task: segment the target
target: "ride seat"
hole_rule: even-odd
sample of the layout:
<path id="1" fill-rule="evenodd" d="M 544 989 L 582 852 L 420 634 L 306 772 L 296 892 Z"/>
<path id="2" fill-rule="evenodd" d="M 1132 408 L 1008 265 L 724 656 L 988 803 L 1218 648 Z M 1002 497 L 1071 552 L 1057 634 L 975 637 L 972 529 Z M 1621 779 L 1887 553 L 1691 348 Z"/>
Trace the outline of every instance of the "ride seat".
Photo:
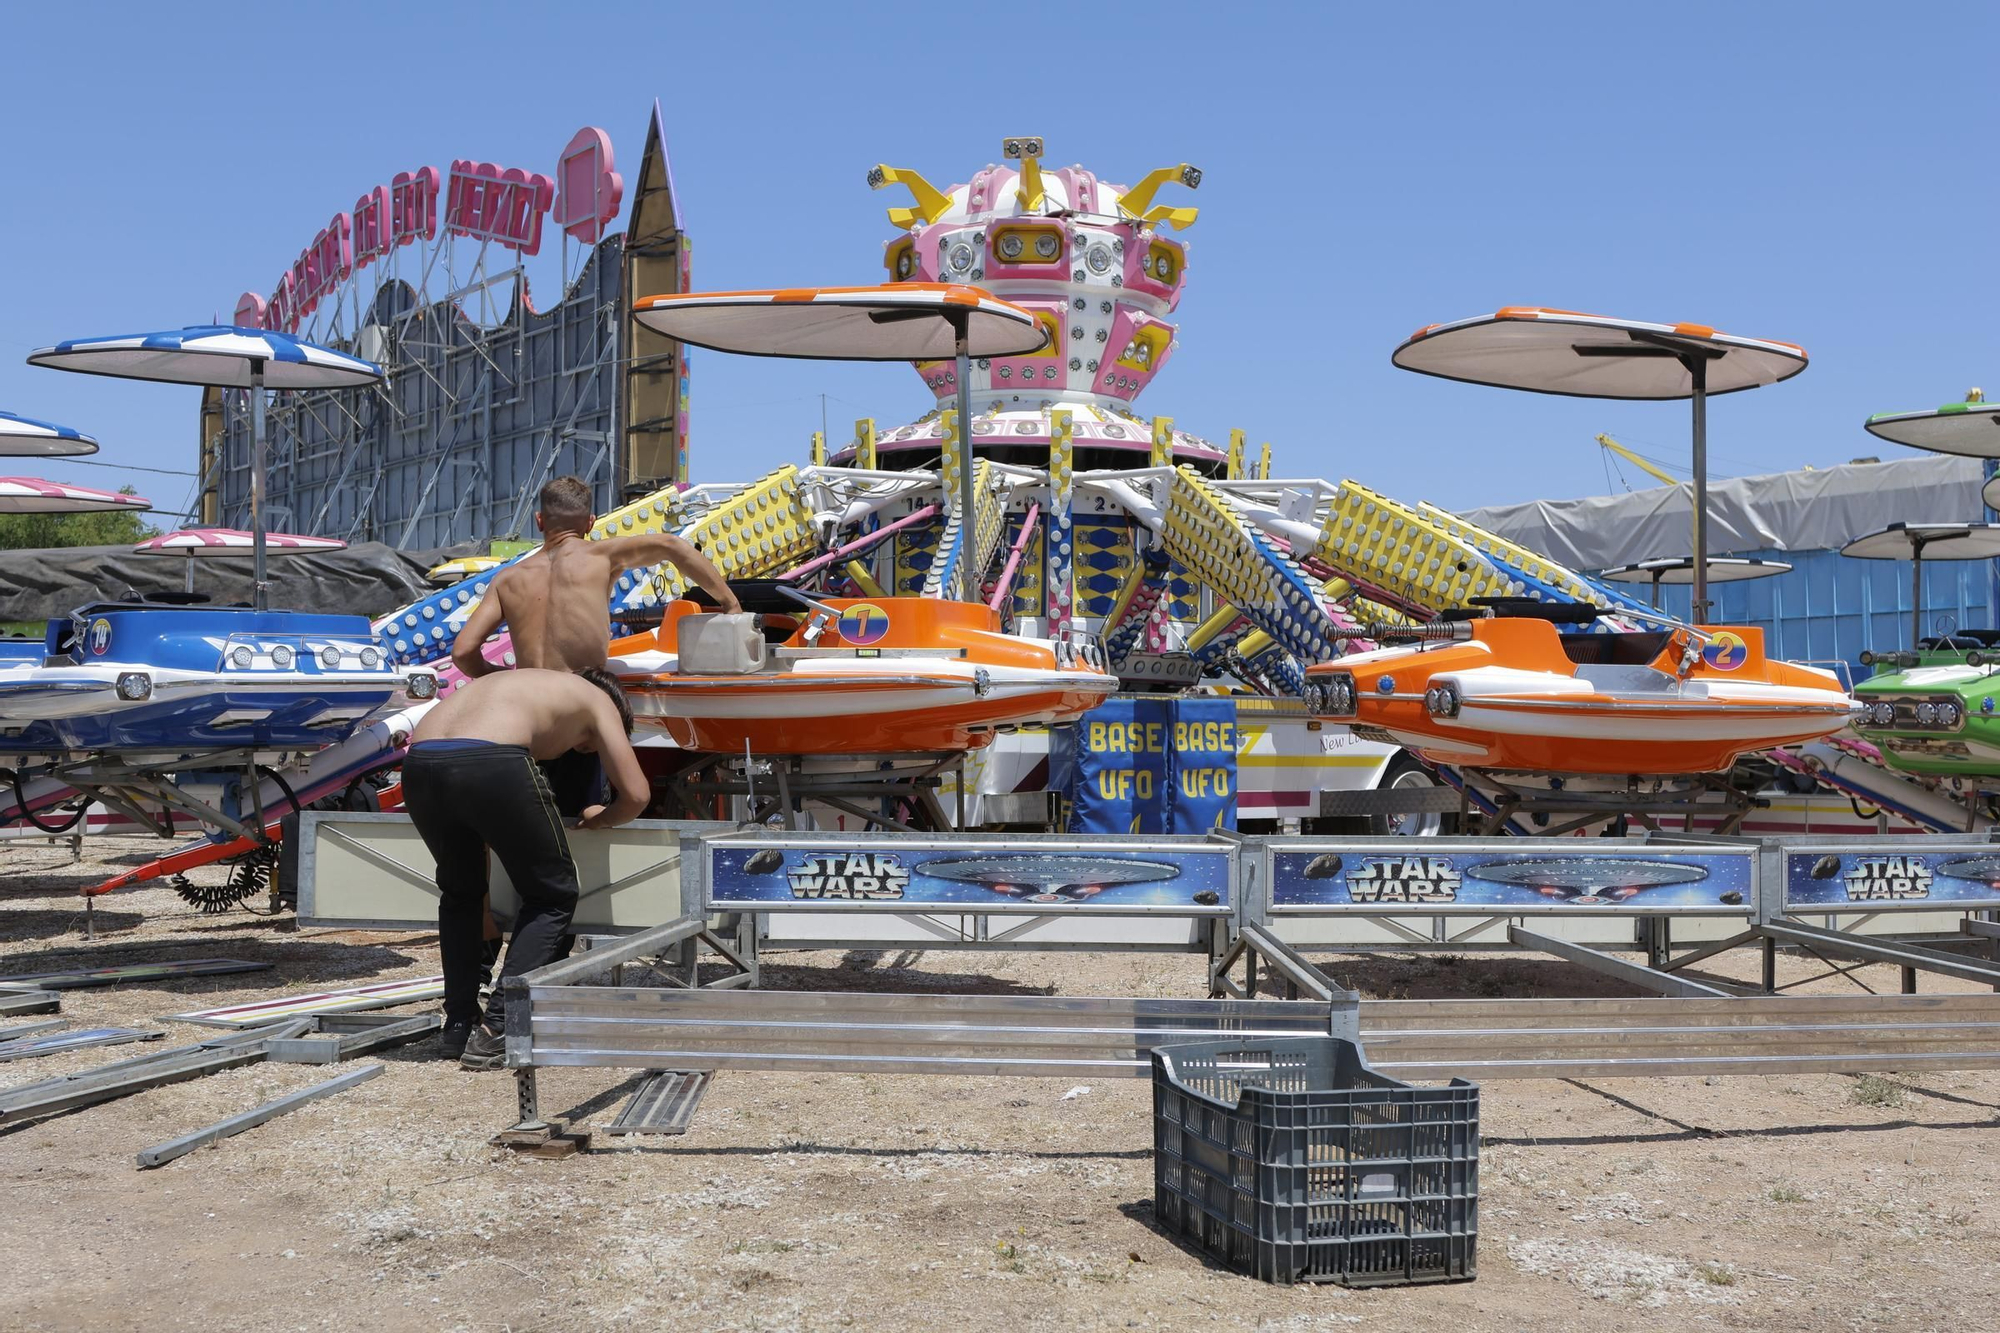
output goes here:
<path id="1" fill-rule="evenodd" d="M 1959 630 L 1952 635 L 1923 638 L 1918 641 L 1918 649 L 1922 651 L 1967 652 L 1995 646 L 2000 640 L 2000 636 L 1991 631 L 1975 631 Z"/>
<path id="2" fill-rule="evenodd" d="M 1618 665 L 1643 666 L 1651 664 L 1665 647 L 1672 631 L 1590 634 L 1563 634 L 1559 636 L 1565 654 L 1571 662 L 1580 665 Z"/>

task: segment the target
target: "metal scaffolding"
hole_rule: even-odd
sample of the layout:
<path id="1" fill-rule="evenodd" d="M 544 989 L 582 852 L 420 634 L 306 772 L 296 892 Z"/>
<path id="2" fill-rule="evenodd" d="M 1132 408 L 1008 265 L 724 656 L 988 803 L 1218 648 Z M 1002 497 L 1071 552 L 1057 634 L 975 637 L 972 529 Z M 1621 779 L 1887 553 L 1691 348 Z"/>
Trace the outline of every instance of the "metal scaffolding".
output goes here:
<path id="1" fill-rule="evenodd" d="M 560 233 L 560 303 L 537 310 L 522 256 L 501 244 L 453 235 L 441 226 L 435 239 L 396 248 L 328 293 L 298 331 L 302 337 L 363 356 L 384 366 L 387 381 L 379 389 L 278 395 L 269 410 L 267 511 L 273 529 L 423 549 L 474 539 L 532 536 L 533 497 L 548 477 L 571 473 L 591 484 L 600 513 L 614 508 L 627 484 L 677 471 L 685 457 L 686 406 L 683 352 L 672 342 L 629 351 L 628 290 L 636 281 L 642 294 L 679 289 L 687 255 L 656 105 L 625 232 L 587 246 Z M 199 514 L 203 523 L 246 526 L 249 500 L 250 410 L 246 392 L 210 390 L 202 398 Z M 624 400 L 636 391 L 644 420 L 627 426 Z M 628 252 L 626 234 L 643 237 L 635 252 Z"/>

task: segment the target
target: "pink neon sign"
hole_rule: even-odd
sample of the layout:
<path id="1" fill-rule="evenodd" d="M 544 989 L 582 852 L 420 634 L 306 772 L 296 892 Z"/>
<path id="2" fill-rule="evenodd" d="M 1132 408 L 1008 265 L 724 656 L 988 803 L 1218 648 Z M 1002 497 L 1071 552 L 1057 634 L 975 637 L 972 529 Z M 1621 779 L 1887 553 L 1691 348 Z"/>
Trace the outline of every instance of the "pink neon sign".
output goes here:
<path id="1" fill-rule="evenodd" d="M 454 160 L 448 180 L 445 225 L 451 234 L 495 242 L 529 256 L 539 251 L 543 218 L 553 203 L 554 183 L 548 176 L 466 160 Z"/>
<path id="2" fill-rule="evenodd" d="M 560 186 L 553 217 L 554 224 L 574 238 L 591 244 L 599 240 L 622 204 L 623 178 L 615 171 L 611 141 L 603 130 L 587 126 L 575 135 L 558 158 L 557 178 Z"/>
<path id="3" fill-rule="evenodd" d="M 611 140 L 603 130 L 588 126 L 573 136 L 558 158 L 557 178 L 463 159 L 453 161 L 448 178 L 431 166 L 397 174 L 387 186 L 378 186 L 360 196 L 351 211 L 337 214 L 279 279 L 268 299 L 248 291 L 239 298 L 234 312 L 237 325 L 293 331 L 351 275 L 401 246 L 436 239 L 441 221 L 449 233 L 497 243 L 528 256 L 539 252 L 544 218 L 553 210 L 557 224 L 566 234 L 588 243 L 602 239 L 622 205 L 623 181 L 614 168 Z M 439 195 L 446 196 L 441 217 Z"/>

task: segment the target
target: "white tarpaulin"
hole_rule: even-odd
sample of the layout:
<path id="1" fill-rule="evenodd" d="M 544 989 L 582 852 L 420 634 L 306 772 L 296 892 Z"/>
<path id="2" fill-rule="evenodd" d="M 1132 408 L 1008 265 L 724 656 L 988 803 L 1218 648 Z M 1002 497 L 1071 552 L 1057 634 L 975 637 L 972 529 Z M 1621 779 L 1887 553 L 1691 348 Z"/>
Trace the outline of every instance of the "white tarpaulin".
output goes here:
<path id="1" fill-rule="evenodd" d="M 1983 472 L 1979 459 L 1938 456 L 1794 471 L 1710 483 L 1708 550 L 1713 554 L 1837 549 L 1859 536 L 1886 528 L 1891 523 L 1958 523 L 1982 521 L 1986 516 L 1980 494 Z M 1652 558 L 1687 554 L 1691 548 L 1691 491 L 1686 485 L 1651 489 L 1623 495 L 1502 505 L 1462 512 L 1466 520 L 1572 568 L 1592 571 Z"/>

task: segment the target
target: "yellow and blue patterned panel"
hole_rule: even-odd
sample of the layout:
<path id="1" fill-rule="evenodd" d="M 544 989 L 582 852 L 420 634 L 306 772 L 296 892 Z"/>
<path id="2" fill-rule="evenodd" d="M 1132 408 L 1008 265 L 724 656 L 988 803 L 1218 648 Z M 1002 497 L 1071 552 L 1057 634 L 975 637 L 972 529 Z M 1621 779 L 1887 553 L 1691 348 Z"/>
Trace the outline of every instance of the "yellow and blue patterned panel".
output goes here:
<path id="1" fill-rule="evenodd" d="M 944 526 L 943 519 L 934 519 L 899 531 L 892 540 L 894 557 L 892 580 L 894 596 L 918 596 L 923 594 L 932 568 L 935 562 Z"/>
<path id="2" fill-rule="evenodd" d="M 1193 624 L 1200 620 L 1200 587 L 1191 576 L 1187 566 L 1178 559 L 1170 557 L 1169 574 L 1166 589 L 1166 617 L 1172 621 L 1184 624 Z"/>
<path id="3" fill-rule="evenodd" d="M 1336 628 L 1318 600 L 1316 587 L 1285 551 L 1242 519 L 1213 487 L 1188 467 L 1176 472 L 1165 514 L 1166 543 L 1171 553 L 1184 562 L 1193 577 L 1214 590 L 1217 597 L 1235 605 L 1259 628 L 1299 659 L 1315 663 L 1335 655 Z"/>
<path id="4" fill-rule="evenodd" d="M 1312 555 L 1336 571 L 1431 612 L 1468 605 L 1473 597 L 1525 596 L 1527 586 L 1506 576 L 1485 554 L 1446 533 L 1414 511 L 1351 481 L 1343 481 L 1335 494 Z"/>
<path id="5" fill-rule="evenodd" d="M 1070 624 L 1074 613 L 1075 583 L 1075 541 L 1073 507 L 1073 415 L 1068 409 L 1051 411 L 1050 462 L 1050 499 L 1045 542 L 1048 592 L 1047 613 L 1051 635 L 1057 635 Z"/>
<path id="6" fill-rule="evenodd" d="M 975 586 L 984 586 L 980 582 L 992 568 L 1006 532 L 1005 494 L 997 484 L 997 475 L 990 460 L 980 459 L 973 464 L 973 512 L 971 524 L 961 524 L 956 512 L 949 513 L 941 529 L 936 550 L 921 592 L 924 596 L 957 600 L 962 595 L 960 561 L 968 561 Z M 969 531 L 969 540 L 961 539 Z"/>
<path id="7" fill-rule="evenodd" d="M 1073 523 L 1075 549 L 1073 573 L 1077 615 L 1102 620 L 1114 611 L 1121 591 L 1134 566 L 1133 541 L 1134 520 L 1124 517 L 1078 516 Z"/>
<path id="8" fill-rule="evenodd" d="M 1523 576 L 1551 586 L 1569 600 L 1650 612 L 1650 605 L 1632 595 L 1603 582 L 1576 573 L 1528 549 L 1470 523 L 1456 515 L 1425 502 L 1419 502 L 1418 512 L 1450 536 L 1465 541 L 1506 567 L 1520 571 Z"/>

